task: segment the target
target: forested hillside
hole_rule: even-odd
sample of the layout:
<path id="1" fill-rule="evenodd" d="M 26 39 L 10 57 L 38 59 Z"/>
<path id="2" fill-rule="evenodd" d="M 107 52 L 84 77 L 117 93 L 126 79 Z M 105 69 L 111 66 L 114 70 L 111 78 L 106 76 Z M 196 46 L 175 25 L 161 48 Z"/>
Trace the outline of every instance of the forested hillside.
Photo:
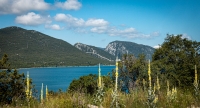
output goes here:
<path id="1" fill-rule="evenodd" d="M 67 42 L 64 41 L 59 39 L 54 38 L 39 32 L 32 30 L 28 30 L 18 27 L 12 26 L 14 27 L 9 27 L 1 29 L 0 30 L 0 56 L 2 56 L 6 53 L 9 57 L 9 61 L 12 63 L 12 67 L 18 67 L 16 68 L 23 67 L 36 67 L 57 66 L 68 66 L 91 65 L 95 65 L 99 63 L 106 64 L 111 64 L 109 63 L 111 62 L 100 59 L 91 56 L 79 50 Z"/>

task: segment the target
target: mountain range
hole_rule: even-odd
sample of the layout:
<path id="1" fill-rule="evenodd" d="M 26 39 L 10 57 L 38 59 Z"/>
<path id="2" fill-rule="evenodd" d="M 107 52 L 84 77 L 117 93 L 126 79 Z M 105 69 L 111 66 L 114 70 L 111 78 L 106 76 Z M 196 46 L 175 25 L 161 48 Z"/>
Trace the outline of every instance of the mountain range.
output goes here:
<path id="1" fill-rule="evenodd" d="M 86 53 L 91 54 L 91 55 L 96 57 L 99 58 L 111 61 L 113 61 L 117 58 L 116 57 L 120 58 L 124 55 L 122 54 L 132 54 L 136 57 L 138 57 L 140 53 L 146 55 L 146 59 L 151 59 L 152 56 L 155 50 L 154 48 L 146 45 L 143 45 L 132 42 L 120 41 L 112 41 L 114 42 L 110 42 L 106 47 L 107 48 L 100 48 L 89 45 L 88 45 L 81 43 L 76 43 L 74 46 L 80 50 Z"/>
<path id="2" fill-rule="evenodd" d="M 18 68 L 31 67 L 36 67 L 59 66 L 81 66 L 96 65 L 99 63 L 107 65 L 115 64 L 114 63 L 116 57 L 120 57 L 124 54 L 128 53 L 129 54 L 133 54 L 137 56 L 142 53 L 148 56 L 150 59 L 155 49 L 149 46 L 139 44 L 131 42 L 119 41 L 114 41 L 109 43 L 106 48 L 101 48 L 81 43 L 77 43 L 74 45 L 72 45 L 67 42 L 60 39 L 57 39 L 47 35 L 34 30 L 27 30 L 19 27 L 13 26 L 9 27 L 8 27 L 0 29 L 0 55 L 2 58 L 3 54 L 7 54 L 12 67 Z"/>

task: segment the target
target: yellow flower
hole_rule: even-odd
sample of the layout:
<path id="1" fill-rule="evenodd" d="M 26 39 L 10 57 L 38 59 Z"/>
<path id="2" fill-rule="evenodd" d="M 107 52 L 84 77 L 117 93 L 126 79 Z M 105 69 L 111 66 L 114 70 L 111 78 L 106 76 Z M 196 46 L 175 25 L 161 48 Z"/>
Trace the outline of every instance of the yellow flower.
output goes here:
<path id="1" fill-rule="evenodd" d="M 41 93 L 41 103 L 43 100 L 43 84 L 42 82 Z"/>
<path id="2" fill-rule="evenodd" d="M 27 78 L 26 82 L 27 84 L 25 89 L 26 91 L 26 97 L 29 98 L 30 98 L 32 94 L 30 92 L 30 83 L 29 76 L 29 72 L 27 72 Z"/>
<path id="3" fill-rule="evenodd" d="M 146 82 L 144 78 L 143 81 L 143 86 L 145 86 Z"/>
<path id="4" fill-rule="evenodd" d="M 48 101 L 48 89 L 46 84 L 46 98 Z"/>
<path id="5" fill-rule="evenodd" d="M 157 103 L 158 101 L 158 96 L 155 96 L 155 98 L 153 102 L 153 103 Z"/>
<path id="6" fill-rule="evenodd" d="M 157 75 L 157 89 L 159 92 L 160 88 L 159 79 Z"/>
<path id="7" fill-rule="evenodd" d="M 118 56 L 116 59 L 116 74 L 115 72 L 116 77 L 115 90 L 117 90 L 117 86 L 118 74 Z"/>
<path id="8" fill-rule="evenodd" d="M 30 91 L 30 99 L 32 96 L 32 88 Z"/>
<path id="9" fill-rule="evenodd" d="M 170 94 L 169 85 L 169 81 L 167 79 L 167 95 L 169 98 Z"/>
<path id="10" fill-rule="evenodd" d="M 102 86 L 101 79 L 101 74 L 100 63 L 99 66 L 99 71 L 98 69 L 99 74 L 98 79 L 98 87 L 100 88 Z"/>
<path id="11" fill-rule="evenodd" d="M 197 77 L 197 73 L 196 64 L 195 66 L 195 79 L 194 84 L 197 85 L 198 85 Z"/>
<path id="12" fill-rule="evenodd" d="M 150 61 L 149 59 L 148 70 L 149 82 L 149 86 L 151 89 L 151 72 L 150 65 Z"/>

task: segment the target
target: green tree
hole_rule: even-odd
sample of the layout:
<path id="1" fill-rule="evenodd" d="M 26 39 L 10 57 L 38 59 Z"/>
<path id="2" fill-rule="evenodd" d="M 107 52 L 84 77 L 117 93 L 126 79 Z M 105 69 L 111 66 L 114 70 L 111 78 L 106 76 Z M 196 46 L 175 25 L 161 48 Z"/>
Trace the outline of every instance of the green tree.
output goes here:
<path id="1" fill-rule="evenodd" d="M 124 54 L 126 55 L 123 55 L 122 59 L 119 63 L 119 78 L 120 86 L 122 90 L 122 91 L 126 91 L 132 89 L 141 82 L 143 78 L 147 78 L 147 62 L 145 58 L 145 55 L 144 54 L 140 54 L 137 59 L 134 55 L 130 55 Z"/>
<path id="2" fill-rule="evenodd" d="M 69 87 L 68 88 L 68 92 L 80 92 L 92 95 L 95 93 L 96 93 L 97 87 L 98 89 L 97 83 L 97 79 L 98 79 L 97 75 L 93 74 L 90 74 L 86 76 L 82 76 L 78 79 L 75 79 L 71 82 Z M 105 89 L 107 89 L 111 87 L 112 87 L 112 81 L 110 77 L 111 76 L 102 76 L 103 81 Z"/>
<path id="3" fill-rule="evenodd" d="M 162 76 L 165 76 L 163 80 L 167 80 L 166 79 L 170 80 L 170 82 L 176 85 L 183 86 L 191 86 L 194 80 L 194 65 L 197 65 L 198 69 L 200 68 L 200 55 L 199 57 L 200 51 L 200 42 L 193 41 L 186 38 L 183 38 L 182 35 L 178 35 L 176 36 L 167 34 L 167 37 L 166 37 L 164 42 L 158 50 L 157 48 L 152 58 L 154 65 L 158 69 Z"/>
<path id="4" fill-rule="evenodd" d="M 8 56 L 5 54 L 0 61 L 1 65 L 0 68 L 4 70 L 0 70 L 1 71 L 0 74 L 0 104 L 8 104 L 13 102 L 13 100 L 20 99 L 25 99 L 25 79 L 24 74 L 19 74 L 17 70 L 16 69 L 12 70 L 11 70 L 9 66 L 11 66 L 7 63 L 8 59 Z"/>
<path id="5" fill-rule="evenodd" d="M 0 69 L 9 69 L 10 65 L 11 64 L 7 63 L 8 59 L 7 53 L 6 55 L 5 53 L 0 61 Z"/>

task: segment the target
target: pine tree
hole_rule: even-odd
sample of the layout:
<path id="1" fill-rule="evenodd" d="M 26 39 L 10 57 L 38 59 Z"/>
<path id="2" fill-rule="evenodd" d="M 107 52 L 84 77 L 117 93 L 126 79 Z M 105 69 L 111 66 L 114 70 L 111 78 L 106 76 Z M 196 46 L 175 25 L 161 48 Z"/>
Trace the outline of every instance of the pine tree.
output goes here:
<path id="1" fill-rule="evenodd" d="M 0 68 L 4 70 L 0 70 L 0 104 L 8 104 L 13 102 L 13 100 L 23 99 L 27 98 L 25 96 L 25 78 L 24 74 L 19 74 L 17 70 L 15 68 L 13 72 L 10 68 L 10 64 L 7 63 L 8 59 L 8 56 L 5 54 L 0 61 Z"/>

